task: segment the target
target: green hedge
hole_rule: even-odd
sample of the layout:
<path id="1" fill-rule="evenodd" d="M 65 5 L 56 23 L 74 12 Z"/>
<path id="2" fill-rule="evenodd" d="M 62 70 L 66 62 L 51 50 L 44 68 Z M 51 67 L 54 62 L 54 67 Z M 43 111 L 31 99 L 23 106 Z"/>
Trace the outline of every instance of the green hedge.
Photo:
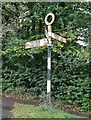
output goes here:
<path id="1" fill-rule="evenodd" d="M 89 61 L 88 56 L 88 50 L 86 47 L 82 47 L 78 45 L 74 42 L 71 42 L 64 46 L 62 43 L 59 47 L 59 43 L 57 43 L 53 42 L 52 51 L 52 80 L 51 78 L 52 84 L 52 95 L 54 98 L 59 100 L 61 105 L 75 106 L 82 110 L 86 111 L 89 110 L 89 86 L 88 69 L 88 65 Z M 4 46 L 2 50 L 3 59 L 3 63 L 2 78 L 3 76 L 2 84 L 2 88 L 3 92 L 10 93 L 12 92 L 15 93 L 24 95 L 30 92 L 32 96 L 39 95 L 44 91 L 46 92 L 47 71 L 47 47 L 38 48 L 34 48 L 30 50 L 25 50 L 24 47 L 25 42 L 30 40 L 19 40 L 15 38 L 11 37 L 13 38 L 8 38 L 7 42 L 3 43 Z M 41 37 L 43 36 L 37 36 L 37 38 Z M 33 39 L 35 38 L 30 38 Z"/>

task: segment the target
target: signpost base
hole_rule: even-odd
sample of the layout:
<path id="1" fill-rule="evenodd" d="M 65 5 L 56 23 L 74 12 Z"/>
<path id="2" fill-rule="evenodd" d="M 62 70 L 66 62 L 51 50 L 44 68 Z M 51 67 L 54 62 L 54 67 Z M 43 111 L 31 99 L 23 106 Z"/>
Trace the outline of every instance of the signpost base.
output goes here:
<path id="1" fill-rule="evenodd" d="M 51 93 L 47 93 L 47 104 L 50 108 L 52 106 L 51 99 Z"/>

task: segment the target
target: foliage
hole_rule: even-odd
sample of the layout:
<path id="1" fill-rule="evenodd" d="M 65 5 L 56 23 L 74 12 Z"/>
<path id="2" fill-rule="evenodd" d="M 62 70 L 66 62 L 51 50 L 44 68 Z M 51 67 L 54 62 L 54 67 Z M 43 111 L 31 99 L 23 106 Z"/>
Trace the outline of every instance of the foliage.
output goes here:
<path id="1" fill-rule="evenodd" d="M 68 43 L 70 44 L 64 47 L 66 48 L 59 48 L 59 46 L 56 46 L 56 53 L 55 50 L 55 46 L 52 50 L 52 96 L 57 99 L 60 99 L 62 103 L 70 105 L 76 105 L 81 108 L 85 110 L 87 110 L 89 107 L 89 89 L 88 91 L 89 85 L 89 79 L 87 75 L 88 74 L 88 70 L 87 69 L 89 61 L 88 58 L 88 53 L 87 48 L 85 48 L 75 45 L 71 43 Z M 35 48 L 27 51 L 22 47 L 21 52 L 20 49 L 17 49 L 19 47 L 14 45 L 10 47 L 6 50 L 9 51 L 5 54 L 3 54 L 3 61 L 4 59 L 7 60 L 3 62 L 3 79 L 4 77 L 3 84 L 3 91 L 9 92 L 17 90 L 17 91 L 19 94 L 23 94 L 26 92 L 30 93 L 33 95 L 38 95 L 42 93 L 42 91 L 46 91 L 46 86 L 47 72 L 46 68 L 47 60 L 47 50 L 44 46 L 44 48 L 40 48 L 39 51 Z M 12 48 L 16 48 L 16 52 L 15 49 Z M 74 55 L 73 53 L 74 50 Z"/>
<path id="2" fill-rule="evenodd" d="M 87 35 L 88 37 L 88 25 L 91 23 L 88 21 L 89 13 L 89 3 L 63 3 L 65 2 L 59 3 L 35 3 L 31 2 L 27 3 L 19 2 L 21 3 L 14 2 L 16 3 L 2 3 L 2 14 L 3 28 L 2 53 L 3 63 L 2 70 L 2 86 L 3 92 L 9 93 L 13 92 L 24 95 L 28 93 L 33 95 L 33 96 L 41 94 L 44 91 L 46 91 L 47 69 L 46 64 L 47 66 L 47 48 L 46 46 L 39 48 L 35 48 L 27 50 L 23 47 L 27 41 L 30 41 L 45 37 L 44 34 L 44 30 L 45 26 L 44 22 L 44 18 L 47 13 L 52 12 L 55 14 L 56 18 L 53 24 L 53 31 L 58 34 L 66 38 L 68 43 L 65 45 L 52 39 L 52 92 L 52 96 L 60 101 L 60 104 L 75 106 L 85 111 L 89 110 L 89 85 L 88 70 L 87 70 L 89 62 L 89 55 L 88 48 L 83 46 L 78 45 L 76 42 L 79 36 L 84 37 L 83 41 L 88 42 Z"/>
<path id="3" fill-rule="evenodd" d="M 87 70 L 89 61 L 88 56 L 88 51 L 86 54 L 86 47 L 85 49 L 83 48 L 79 48 L 79 46 L 77 50 L 77 46 L 75 46 L 69 45 L 71 46 L 67 46 L 67 48 L 63 50 L 61 54 L 58 57 L 58 69 L 54 72 L 56 72 L 56 76 L 55 74 L 53 75 L 52 73 L 53 80 L 52 80 L 55 86 L 52 87 L 54 88 L 52 88 L 54 92 L 55 98 L 56 96 L 59 100 L 60 98 L 63 105 L 63 103 L 66 104 L 72 105 L 74 106 L 78 104 L 78 108 L 79 106 L 79 104 L 82 109 L 84 107 L 82 107 L 84 103 L 86 104 L 87 103 L 86 107 L 83 109 L 86 110 L 88 105 L 88 109 L 89 107 L 89 85 L 88 68 Z M 56 86 L 60 86 L 58 87 L 56 89 Z M 87 101 L 84 102 L 84 100 L 85 100 Z M 74 50 L 74 55 L 73 53 Z M 83 98 L 83 100 L 81 99 Z M 84 96 L 84 99 L 83 97 Z"/>

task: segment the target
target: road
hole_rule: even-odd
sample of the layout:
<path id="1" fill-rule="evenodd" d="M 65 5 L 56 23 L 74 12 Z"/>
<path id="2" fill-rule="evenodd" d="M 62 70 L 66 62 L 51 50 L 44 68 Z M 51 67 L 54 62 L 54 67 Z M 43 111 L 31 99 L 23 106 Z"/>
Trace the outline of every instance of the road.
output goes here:
<path id="1" fill-rule="evenodd" d="M 36 105 L 36 104 L 28 100 L 20 100 L 20 99 L 16 99 L 11 97 L 2 96 L 2 102 L 0 102 L 1 104 L 0 104 L 0 111 L 2 111 L 2 118 L 12 118 L 13 117 L 11 111 L 14 108 L 14 105 L 15 103 L 22 103 L 22 104 L 32 104 L 32 105 Z M 1 99 L 1 96 L 0 96 Z M 0 113 L 1 113 L 1 112 Z"/>
<path id="2" fill-rule="evenodd" d="M 1 106 L 2 112 L 2 118 L 11 118 L 12 117 L 11 110 L 13 109 L 14 101 L 13 99 L 6 97 L 2 97 L 2 108 Z"/>

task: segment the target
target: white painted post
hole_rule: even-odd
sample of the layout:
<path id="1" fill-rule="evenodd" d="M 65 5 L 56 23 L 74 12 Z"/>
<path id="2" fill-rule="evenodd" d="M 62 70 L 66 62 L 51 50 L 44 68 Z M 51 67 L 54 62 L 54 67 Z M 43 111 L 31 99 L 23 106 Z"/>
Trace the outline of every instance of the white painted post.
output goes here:
<path id="1" fill-rule="evenodd" d="M 48 70 L 47 75 L 47 102 L 49 105 L 50 107 L 51 103 L 51 37 L 48 36 L 48 43 L 49 41 L 48 46 L 48 54 L 47 67 L 47 72 Z M 48 26 L 48 31 L 52 32 L 51 31 L 51 25 Z"/>
<path id="2" fill-rule="evenodd" d="M 50 108 L 51 106 L 51 36 L 49 36 L 47 37 L 48 41 L 48 54 L 47 67 L 47 104 Z M 48 32 L 52 33 L 50 32 L 52 32 L 52 28 L 51 25 L 53 22 L 55 17 L 53 13 L 51 13 L 47 14 L 47 16 L 45 18 L 45 22 L 47 26 L 48 24 Z M 52 16 L 52 21 L 49 23 L 47 20 L 49 16 Z"/>

